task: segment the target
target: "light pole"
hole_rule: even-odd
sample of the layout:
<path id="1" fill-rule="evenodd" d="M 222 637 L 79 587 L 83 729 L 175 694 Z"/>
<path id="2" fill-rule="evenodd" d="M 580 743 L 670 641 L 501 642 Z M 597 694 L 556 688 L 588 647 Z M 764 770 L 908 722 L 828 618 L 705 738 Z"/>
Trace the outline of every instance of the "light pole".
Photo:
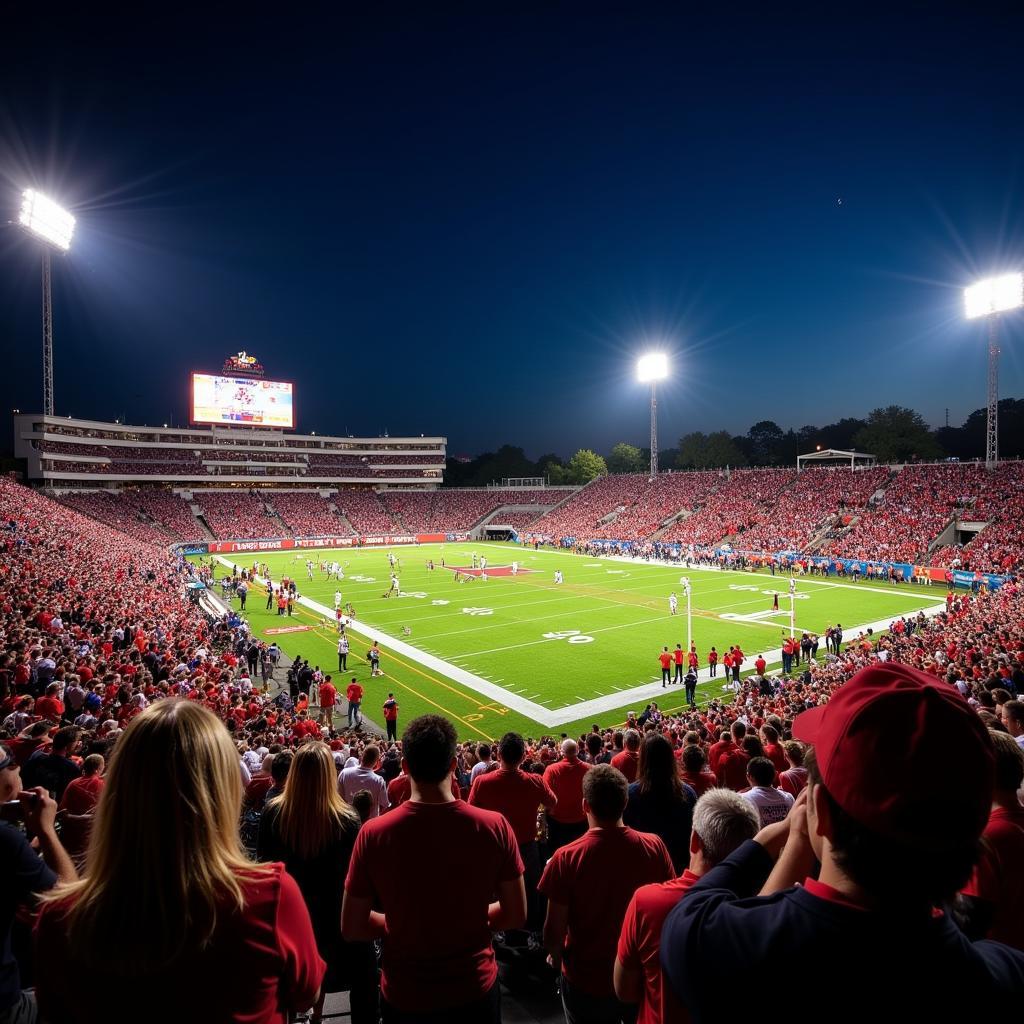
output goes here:
<path id="1" fill-rule="evenodd" d="M 65 253 L 69 248 L 75 225 L 75 218 L 51 199 L 29 188 L 23 192 L 19 221 L 26 231 L 43 242 L 42 259 L 43 372 L 43 414 L 49 417 L 54 414 L 51 272 L 51 250 L 55 248 Z"/>
<path id="2" fill-rule="evenodd" d="M 656 383 L 668 377 L 668 360 L 665 353 L 655 352 L 644 355 L 638 360 L 637 369 L 638 380 L 642 383 L 651 383 L 650 416 L 650 475 L 653 480 L 658 474 L 657 413 Z"/>
<path id="3" fill-rule="evenodd" d="M 993 471 L 998 463 L 998 364 L 1000 351 L 998 345 L 998 322 L 1000 313 L 1015 309 L 1024 304 L 1024 277 L 1019 273 L 1011 273 L 980 281 L 964 290 L 965 314 L 968 319 L 985 318 L 988 325 L 987 421 L 986 426 L 986 470 Z"/>

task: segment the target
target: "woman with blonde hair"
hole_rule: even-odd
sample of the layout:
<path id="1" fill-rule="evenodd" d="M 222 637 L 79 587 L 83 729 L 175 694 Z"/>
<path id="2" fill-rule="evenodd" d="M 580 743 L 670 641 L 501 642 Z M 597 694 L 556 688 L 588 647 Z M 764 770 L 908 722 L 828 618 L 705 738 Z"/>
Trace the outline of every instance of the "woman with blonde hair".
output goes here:
<path id="1" fill-rule="evenodd" d="M 149 1021 L 238 1021 L 283 1024 L 288 1011 L 304 1010 L 316 1002 L 325 966 L 318 955 L 309 915 L 298 887 L 280 863 L 255 865 L 244 856 L 237 831 L 242 793 L 237 754 L 227 730 L 212 712 L 187 700 L 165 699 L 140 712 L 119 739 L 96 812 L 87 855 L 88 873 L 82 880 L 58 887 L 43 905 L 36 931 L 36 985 L 41 1014 L 48 1020 L 79 1024 L 141 1017 Z M 87 984 L 69 984 L 74 979 L 89 979 Z"/>
<path id="2" fill-rule="evenodd" d="M 377 980 L 375 955 L 372 944 L 346 942 L 341 936 L 341 903 L 351 855 L 361 824 L 359 815 L 338 793 L 337 769 L 330 749 L 322 741 L 310 740 L 296 750 L 282 793 L 269 801 L 261 819 L 256 853 L 261 861 L 281 861 L 298 884 L 310 913 L 317 945 L 328 967 L 320 998 L 313 1010 L 312 1023 L 320 1024 L 324 992 L 349 991 L 352 1024 L 369 1024 L 377 1019 Z"/>

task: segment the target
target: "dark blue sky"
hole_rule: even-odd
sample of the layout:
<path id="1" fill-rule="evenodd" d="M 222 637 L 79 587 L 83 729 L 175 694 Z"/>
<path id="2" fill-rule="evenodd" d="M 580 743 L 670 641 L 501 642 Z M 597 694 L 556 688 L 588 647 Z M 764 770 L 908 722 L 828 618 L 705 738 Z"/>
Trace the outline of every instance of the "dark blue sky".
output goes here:
<path id="1" fill-rule="evenodd" d="M 295 380 L 301 430 L 448 434 L 453 452 L 473 453 L 511 441 L 532 454 L 647 440 L 646 392 L 632 380 L 634 357 L 650 345 L 673 351 L 675 378 L 660 401 L 662 447 L 692 429 L 742 431 L 764 417 L 788 426 L 827 422 L 893 402 L 914 406 L 935 426 L 985 404 L 983 330 L 961 319 L 961 288 L 976 276 L 1024 265 L 1020 52 L 1024 15 L 976 5 L 922 5 L 868 17 L 854 6 L 830 15 L 813 8 L 696 18 L 672 6 L 491 4 L 487 15 L 448 5 L 373 5 L 373 14 L 256 18 L 245 7 L 139 19 L 20 13 L 6 31 L 13 45 L 0 72 L 0 199 L 14 218 L 20 189 L 30 183 L 67 203 L 79 217 L 75 249 L 54 269 L 57 412 L 153 423 L 187 418 L 187 371 L 215 368 L 242 347 L 259 355 L 269 374 Z M 12 227 L 0 229 L 1 407 L 40 408 L 38 260 L 32 246 Z M 1004 327 L 1003 396 L 1024 392 L 1023 313 Z"/>

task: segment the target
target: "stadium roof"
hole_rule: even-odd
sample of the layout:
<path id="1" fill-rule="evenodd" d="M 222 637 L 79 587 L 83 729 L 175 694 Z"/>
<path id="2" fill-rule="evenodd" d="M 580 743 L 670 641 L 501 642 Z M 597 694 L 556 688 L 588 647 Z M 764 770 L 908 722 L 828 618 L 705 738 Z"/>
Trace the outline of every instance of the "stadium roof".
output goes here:
<path id="1" fill-rule="evenodd" d="M 802 467 L 804 463 L 829 461 L 833 462 L 838 460 L 849 461 L 851 468 L 858 463 L 869 465 L 873 465 L 877 459 L 874 455 L 848 450 L 842 450 L 829 448 L 797 456 L 797 463 L 798 472 Z"/>

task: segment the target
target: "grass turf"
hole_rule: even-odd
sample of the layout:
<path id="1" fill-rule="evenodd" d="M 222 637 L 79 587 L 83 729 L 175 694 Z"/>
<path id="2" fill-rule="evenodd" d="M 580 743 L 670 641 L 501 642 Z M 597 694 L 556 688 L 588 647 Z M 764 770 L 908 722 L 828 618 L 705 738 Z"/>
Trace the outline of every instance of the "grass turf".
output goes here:
<path id="1" fill-rule="evenodd" d="M 461 738 L 494 738 L 510 728 L 532 735 L 579 734 L 594 722 L 621 723 L 630 707 L 639 710 L 650 697 L 614 699 L 617 693 L 659 679 L 658 652 L 687 642 L 686 604 L 679 581 L 684 572 L 692 582 L 692 634 L 704 669 L 711 645 L 721 654 L 736 644 L 745 652 L 744 675 L 749 673 L 758 654 L 778 661 L 782 635 L 789 623 L 788 578 L 759 573 L 701 571 L 491 543 L 465 543 L 390 548 L 400 562 L 401 597 L 383 597 L 389 581 L 388 548 L 227 555 L 239 567 L 266 562 L 276 582 L 286 575 L 296 579 L 300 594 L 333 611 L 335 590 L 354 606 L 358 624 L 379 629 L 384 677 L 371 678 L 365 656 L 371 639 L 351 630 L 350 672 L 365 686 L 364 710 L 376 721 L 389 690 L 401 703 L 400 724 L 421 713 L 441 712 L 455 722 Z M 943 601 L 944 589 L 806 579 L 799 580 L 794 619 L 798 631 L 824 632 L 827 625 L 841 622 L 848 641 L 863 624 L 890 619 Z M 301 655 L 337 677 L 336 632 L 321 613 L 298 605 L 291 620 L 266 610 L 262 593 L 250 592 L 246 613 L 256 634 L 277 641 L 289 655 Z M 469 687 L 450 666 L 464 670 L 561 717 L 557 725 L 547 725 Z M 488 558 L 489 578 L 458 582 L 451 566 L 469 567 L 473 551 Z M 314 580 L 307 580 L 305 559 L 340 561 L 346 577 L 339 585 L 314 567 Z M 389 651 L 389 636 L 445 661 L 443 670 L 417 662 L 417 655 Z M 668 711 L 683 705 L 681 686 L 658 693 L 660 707 Z M 598 697 L 609 697 L 608 709 L 576 717 L 573 707 Z M 697 687 L 701 703 L 722 694 L 721 682 L 711 680 Z M 522 569 L 517 577 L 494 574 L 515 559 Z M 299 625 L 311 628 L 304 632 L 273 634 L 266 630 Z M 676 592 L 680 612 L 670 615 L 668 595 Z M 773 592 L 780 594 L 780 612 L 771 616 Z M 563 571 L 565 583 L 555 584 L 555 569 Z M 230 571 L 219 561 L 218 576 Z M 755 614 L 759 619 L 729 618 Z"/>

